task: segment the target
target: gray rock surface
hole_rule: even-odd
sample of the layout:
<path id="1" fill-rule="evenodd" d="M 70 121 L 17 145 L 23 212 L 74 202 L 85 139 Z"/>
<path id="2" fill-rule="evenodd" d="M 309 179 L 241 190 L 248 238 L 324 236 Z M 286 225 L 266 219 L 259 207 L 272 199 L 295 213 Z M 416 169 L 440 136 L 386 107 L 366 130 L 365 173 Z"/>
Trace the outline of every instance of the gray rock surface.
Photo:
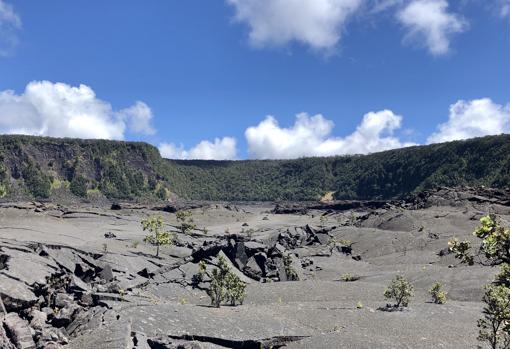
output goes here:
<path id="1" fill-rule="evenodd" d="M 24 283 L 15 279 L 13 279 L 4 275 L 0 274 L 0 297 L 2 297 L 4 304 L 8 311 L 15 311 L 27 308 L 36 303 L 38 299 L 32 291 L 31 288 Z"/>
<path id="2" fill-rule="evenodd" d="M 510 226 L 510 206 L 484 192 L 457 192 L 441 189 L 401 202 L 379 203 L 298 204 L 287 208 L 282 205 L 275 209 L 269 204 L 230 205 L 210 204 L 191 211 L 198 227 L 207 227 L 208 234 L 184 235 L 178 232 L 174 213 L 123 203 L 112 213 L 109 207 L 76 206 L 66 207 L 35 203 L 0 205 L 0 294 L 9 313 L 0 320 L 0 348 L 78 348 L 203 348 L 207 349 L 288 347 L 293 348 L 474 348 L 478 345 L 476 321 L 481 317 L 483 285 L 489 282 L 497 270 L 480 265 L 466 266 L 444 251 L 451 236 L 475 240 L 472 235 L 480 217 L 488 212 L 496 212 L 505 224 Z M 196 282 L 199 261 L 204 260 L 208 273 L 214 269 L 219 255 L 226 257 L 230 269 L 246 283 L 246 298 L 241 306 L 210 307 L 208 276 Z M 409 308 L 401 312 L 384 312 L 376 310 L 385 304 L 383 290 L 396 274 L 402 274 L 414 285 L 416 291 Z M 162 214 L 167 228 L 176 233 L 177 246 L 162 247 L 158 259 L 154 255 L 154 247 L 141 242 L 145 234 L 140 228 L 140 220 L 152 214 Z M 428 290 L 435 281 L 442 281 L 448 294 L 447 305 L 430 304 Z M 300 281 L 288 281 L 283 256 L 289 256 Z M 355 282 L 342 282 L 345 272 L 358 276 Z M 241 230 L 244 222 L 251 228 L 249 232 Z M 117 237 L 104 240 L 109 231 Z"/>
<path id="3" fill-rule="evenodd" d="M 9 313 L 4 317 L 3 321 L 3 325 L 7 330 L 10 335 L 12 341 L 18 349 L 36 349 L 35 343 L 32 336 L 32 330 L 29 325 L 27 321 L 22 319 L 15 313 Z"/>
<path id="4" fill-rule="evenodd" d="M 3 314 L 0 318 L 0 324 L 1 322 L 2 326 L 0 326 L 0 348 L 5 349 L 16 349 L 16 347 L 15 345 L 8 336 L 4 328 L 3 323 Z"/>

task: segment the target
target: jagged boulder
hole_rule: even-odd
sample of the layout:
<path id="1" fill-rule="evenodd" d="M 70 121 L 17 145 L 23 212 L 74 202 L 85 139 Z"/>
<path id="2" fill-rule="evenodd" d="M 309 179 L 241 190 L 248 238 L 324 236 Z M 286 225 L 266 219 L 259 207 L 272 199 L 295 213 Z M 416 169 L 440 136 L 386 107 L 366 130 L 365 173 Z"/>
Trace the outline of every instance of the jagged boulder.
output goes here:
<path id="1" fill-rule="evenodd" d="M 235 264 L 237 268 L 242 269 L 246 264 L 248 260 L 248 256 L 246 253 L 244 242 L 235 242 L 232 238 L 229 242 L 228 256 L 231 261 Z"/>
<path id="2" fill-rule="evenodd" d="M 55 328 L 50 326 L 46 326 L 40 331 L 36 334 L 37 340 L 37 345 L 39 346 L 43 345 L 43 348 L 62 348 L 62 345 L 69 343 L 69 339 L 66 333 L 63 332 L 66 330 Z"/>
<path id="3" fill-rule="evenodd" d="M 32 310 L 29 315 L 30 319 L 30 325 L 33 329 L 38 330 L 42 330 L 46 326 L 46 322 L 49 316 L 45 313 L 36 309 L 32 309 Z"/>
<path id="4" fill-rule="evenodd" d="M 113 239 L 117 237 L 114 233 L 110 232 L 108 232 L 104 234 L 104 237 L 107 239 Z"/>
<path id="5" fill-rule="evenodd" d="M 67 305 L 58 311 L 53 317 L 51 321 L 52 325 L 57 328 L 64 327 L 68 326 L 74 319 L 75 318 L 77 313 L 81 310 L 81 307 L 75 304 L 71 304 Z"/>
<path id="6" fill-rule="evenodd" d="M 260 252 L 266 252 L 267 254 L 268 248 L 266 245 L 255 241 L 249 241 L 244 243 L 245 250 L 248 256 L 252 256 L 257 253 Z"/>
<path id="7" fill-rule="evenodd" d="M 112 202 L 111 209 L 112 210 L 121 210 L 122 208 L 121 204 L 116 202 L 114 202 L 113 204 Z"/>
<path id="8" fill-rule="evenodd" d="M 228 246 L 228 242 L 225 240 L 216 240 L 214 241 L 204 241 L 203 245 L 197 249 L 193 251 L 192 255 L 192 260 L 196 263 L 202 260 L 207 258 L 211 258 L 217 255 L 221 250 L 226 250 Z"/>
<path id="9" fill-rule="evenodd" d="M 259 280 L 263 278 L 265 273 L 264 272 L 257 262 L 254 256 L 250 257 L 246 265 L 243 270 L 244 273 L 249 277 L 254 279 L 258 281 Z"/>
<path id="10" fill-rule="evenodd" d="M 8 311 L 19 311 L 23 309 L 29 308 L 38 301 L 38 299 L 29 287 L 24 283 L 2 275 L 0 275 L 0 297 L 2 297 L 5 306 Z"/>
<path id="11" fill-rule="evenodd" d="M 2 326 L 0 326 L 0 342 L 0 348 L 5 349 L 16 349 L 16 346 L 13 344 L 5 331 L 4 327 Z M 0 322 L 0 325 L 2 324 L 2 322 Z M 1 317 L 0 320 L 2 319 Z"/>
<path id="12" fill-rule="evenodd" d="M 81 349 L 79 348 L 112 349 L 120 349 L 131 348 L 133 345 L 133 341 L 131 335 L 132 329 L 130 320 L 122 317 L 101 316 L 97 314 L 99 316 L 94 316 L 89 323 L 84 326 L 88 328 L 83 333 L 74 338 L 70 342 L 70 347 Z"/>
<path id="13" fill-rule="evenodd" d="M 22 319 L 15 313 L 9 313 L 4 317 L 3 324 L 7 330 L 11 337 L 12 341 L 18 349 L 35 349 L 36 347 L 35 343 L 32 336 L 32 331 L 27 321 Z"/>
<path id="14" fill-rule="evenodd" d="M 67 294 L 67 293 L 60 292 L 56 294 L 55 298 L 54 305 L 59 308 L 63 308 L 72 304 L 74 301 L 73 297 Z"/>
<path id="15" fill-rule="evenodd" d="M 252 283 L 254 280 L 248 277 L 239 270 L 230 260 L 225 254 L 223 251 L 220 251 L 217 256 L 213 259 L 212 263 L 213 265 L 217 265 L 219 256 L 223 256 L 229 267 L 232 273 L 239 277 L 242 281 L 248 284 Z"/>
<path id="16" fill-rule="evenodd" d="M 294 214 L 305 215 L 308 213 L 308 209 L 302 205 L 293 204 L 291 205 L 287 205 L 277 204 L 270 213 L 277 214 Z"/>
<path id="17" fill-rule="evenodd" d="M 100 278 L 108 282 L 112 281 L 114 278 L 114 276 L 112 268 L 110 264 L 106 264 L 105 266 L 99 273 Z"/>

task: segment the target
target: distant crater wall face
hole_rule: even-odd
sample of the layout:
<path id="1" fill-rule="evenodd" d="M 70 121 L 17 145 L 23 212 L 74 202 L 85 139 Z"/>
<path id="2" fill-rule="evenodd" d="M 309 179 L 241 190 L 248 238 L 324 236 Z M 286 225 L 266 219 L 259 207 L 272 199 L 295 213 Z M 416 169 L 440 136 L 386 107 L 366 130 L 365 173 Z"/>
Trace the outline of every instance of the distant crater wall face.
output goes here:
<path id="1" fill-rule="evenodd" d="M 345 156 L 321 158 L 307 158 L 292 160 L 203 161 L 168 160 L 174 173 L 170 176 L 176 192 L 184 197 L 192 199 L 221 200 L 243 200 L 266 201 L 285 200 L 294 201 L 319 200 L 327 193 L 333 192 L 334 199 L 384 200 L 401 198 L 413 193 L 440 186 L 456 187 L 461 186 L 484 186 L 498 188 L 510 187 L 510 135 L 499 135 L 446 143 L 404 148 L 366 155 Z"/>
<path id="2" fill-rule="evenodd" d="M 22 198 L 57 199 L 64 195 L 86 199 L 103 198 L 114 200 L 166 200 L 174 196 L 184 199 L 204 200 L 251 201 L 301 201 L 318 200 L 327 193 L 333 193 L 334 199 L 350 199 L 373 200 L 401 198 L 409 194 L 437 186 L 483 186 L 505 188 L 510 186 L 510 135 L 500 135 L 446 143 L 411 147 L 367 155 L 344 156 L 321 158 L 305 158 L 293 160 L 256 160 L 234 161 L 168 160 L 162 159 L 157 149 L 147 143 L 97 140 L 62 139 L 22 136 L 0 136 L 0 198 L 11 199 Z"/>
<path id="3" fill-rule="evenodd" d="M 22 136 L 0 136 L 0 195 L 10 197 L 33 197 L 42 199 L 64 193 L 80 197 L 100 196 L 115 199 L 132 199 L 145 197 L 166 198 L 168 194 L 167 183 L 162 167 L 166 166 L 155 147 L 144 143 L 97 140 L 60 139 Z"/>

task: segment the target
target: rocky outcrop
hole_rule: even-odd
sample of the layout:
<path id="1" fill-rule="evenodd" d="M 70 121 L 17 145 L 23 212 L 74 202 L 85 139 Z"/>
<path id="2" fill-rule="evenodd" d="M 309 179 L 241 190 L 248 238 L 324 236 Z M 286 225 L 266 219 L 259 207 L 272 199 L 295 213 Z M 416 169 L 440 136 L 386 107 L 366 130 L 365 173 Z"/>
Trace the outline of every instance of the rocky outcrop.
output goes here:
<path id="1" fill-rule="evenodd" d="M 448 187 L 439 187 L 422 191 L 414 195 L 410 195 L 402 202 L 402 206 L 408 209 L 421 209 L 433 206 L 463 206 L 469 202 L 479 204 L 492 204 L 506 206 L 510 206 L 510 191 L 503 189 L 483 187 L 458 187 L 454 188 Z"/>

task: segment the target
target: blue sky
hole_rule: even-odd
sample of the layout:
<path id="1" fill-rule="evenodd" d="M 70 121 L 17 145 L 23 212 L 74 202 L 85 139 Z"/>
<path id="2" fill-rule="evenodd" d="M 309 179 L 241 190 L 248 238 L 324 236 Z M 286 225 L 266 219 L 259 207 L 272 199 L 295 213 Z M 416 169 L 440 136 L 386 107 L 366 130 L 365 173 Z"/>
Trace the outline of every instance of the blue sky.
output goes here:
<path id="1" fill-rule="evenodd" d="M 414 144 L 422 144 L 510 131 L 510 0 L 504 0 L 299 0 L 71 1 L 0 0 L 0 133 L 21 133 L 56 136 L 142 140 L 160 147 L 165 156 L 183 158 L 289 158 L 302 156 L 365 153 Z"/>

